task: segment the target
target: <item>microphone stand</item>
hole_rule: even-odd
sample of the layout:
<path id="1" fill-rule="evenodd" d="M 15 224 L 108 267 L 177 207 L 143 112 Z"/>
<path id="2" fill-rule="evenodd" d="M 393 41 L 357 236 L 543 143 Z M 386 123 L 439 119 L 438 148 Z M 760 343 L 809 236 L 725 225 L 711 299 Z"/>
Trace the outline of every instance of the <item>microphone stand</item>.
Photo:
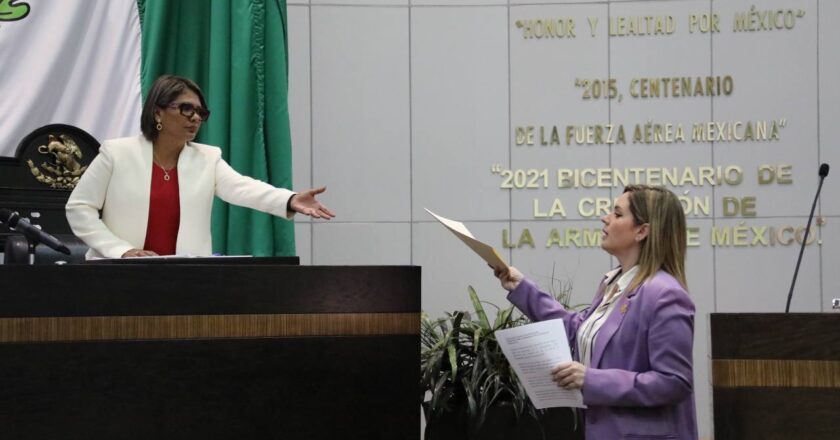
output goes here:
<path id="1" fill-rule="evenodd" d="M 27 234 L 21 234 L 25 239 L 27 244 L 28 264 L 29 266 L 35 265 L 36 247 L 41 244 L 39 239 L 35 236 L 31 236 Z M 13 228 L 9 228 L 13 231 L 19 232 Z"/>
<path id="2" fill-rule="evenodd" d="M 809 237 L 811 224 L 820 193 L 825 177 L 825 175 L 820 175 L 820 179 L 818 187 L 809 216 L 796 265 L 786 305 L 785 313 L 789 313 L 790 306 L 798 273 L 803 255 L 805 247 Z M 827 175 L 827 165 L 826 167 L 826 173 Z"/>
<path id="3" fill-rule="evenodd" d="M 28 263 L 30 266 L 35 264 L 35 248 L 38 244 L 33 244 L 27 237 L 28 249 Z"/>
<path id="4" fill-rule="evenodd" d="M 53 249 L 64 254 L 71 255 L 71 251 L 59 240 L 45 232 L 38 226 L 31 224 L 28 219 L 20 217 L 19 213 L 4 208 L 0 208 L 0 222 L 8 226 L 10 230 L 21 233 L 27 241 L 28 257 L 28 262 L 30 266 L 35 264 L 36 245 L 44 244 Z"/>

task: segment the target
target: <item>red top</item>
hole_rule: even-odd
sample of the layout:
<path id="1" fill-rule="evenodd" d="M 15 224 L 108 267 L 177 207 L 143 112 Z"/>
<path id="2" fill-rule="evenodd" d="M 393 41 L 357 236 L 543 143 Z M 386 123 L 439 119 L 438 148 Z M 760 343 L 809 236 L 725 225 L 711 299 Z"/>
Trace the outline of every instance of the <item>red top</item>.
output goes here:
<path id="1" fill-rule="evenodd" d="M 144 250 L 151 250 L 160 255 L 174 255 L 176 251 L 176 246 L 180 220 L 180 206 L 177 167 L 165 172 L 160 166 L 154 163 L 152 173 L 148 223 L 144 246 Z M 164 180 L 168 173 L 169 180 Z"/>

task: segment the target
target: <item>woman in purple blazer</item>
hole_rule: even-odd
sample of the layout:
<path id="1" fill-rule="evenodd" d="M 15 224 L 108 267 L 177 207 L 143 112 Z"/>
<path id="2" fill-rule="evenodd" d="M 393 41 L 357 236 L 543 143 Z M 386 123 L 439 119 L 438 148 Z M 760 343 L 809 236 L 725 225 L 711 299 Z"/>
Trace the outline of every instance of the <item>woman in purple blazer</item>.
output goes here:
<path id="1" fill-rule="evenodd" d="M 587 440 L 645 439 L 669 439 L 694 440 L 698 439 L 693 389 L 692 357 L 694 305 L 687 293 L 684 264 L 686 249 L 686 222 L 681 204 L 673 193 L 660 187 L 635 185 L 627 187 L 616 203 L 612 212 L 601 219 L 604 224 L 601 247 L 617 259 L 620 266 L 605 275 L 590 307 L 580 312 L 567 311 L 550 295 L 541 291 L 515 268 L 497 272 L 503 287 L 509 291 L 508 299 L 533 320 L 563 319 L 576 361 L 557 365 L 550 373 L 560 388 L 581 390 L 587 407 L 585 414 L 585 434 Z"/>

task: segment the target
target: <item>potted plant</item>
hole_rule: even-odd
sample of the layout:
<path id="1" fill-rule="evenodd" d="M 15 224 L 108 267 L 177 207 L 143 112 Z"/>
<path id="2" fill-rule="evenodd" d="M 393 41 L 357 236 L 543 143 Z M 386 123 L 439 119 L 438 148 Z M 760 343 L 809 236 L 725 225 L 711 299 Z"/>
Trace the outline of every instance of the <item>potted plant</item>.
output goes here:
<path id="1" fill-rule="evenodd" d="M 468 439 L 582 439 L 582 428 L 577 428 L 577 414 L 570 408 L 535 409 L 516 375 L 503 354 L 495 336 L 497 330 L 520 326 L 530 321 L 512 307 L 503 309 L 491 304 L 495 309 L 495 315 L 491 321 L 474 289 L 470 286 L 468 290 L 475 314 L 460 311 L 446 314 L 444 318 L 430 319 L 424 312 L 421 325 L 421 399 L 426 420 L 425 440 Z M 569 297 L 570 283 L 561 284 L 560 294 L 553 288 L 556 298 L 566 305 Z"/>

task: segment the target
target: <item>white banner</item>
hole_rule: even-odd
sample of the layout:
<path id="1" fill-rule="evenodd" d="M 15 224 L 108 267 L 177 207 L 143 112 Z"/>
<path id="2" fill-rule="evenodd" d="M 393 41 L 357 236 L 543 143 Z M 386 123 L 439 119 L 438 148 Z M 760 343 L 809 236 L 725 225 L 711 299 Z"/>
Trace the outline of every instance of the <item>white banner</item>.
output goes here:
<path id="1" fill-rule="evenodd" d="M 138 134 L 141 104 L 140 77 L 141 55 L 141 32 L 136 0 L 14 0 L 0 2 L 0 156 L 14 156 L 18 144 L 25 135 L 46 124 L 59 123 L 77 126 L 90 133 L 101 142 L 105 139 Z"/>

